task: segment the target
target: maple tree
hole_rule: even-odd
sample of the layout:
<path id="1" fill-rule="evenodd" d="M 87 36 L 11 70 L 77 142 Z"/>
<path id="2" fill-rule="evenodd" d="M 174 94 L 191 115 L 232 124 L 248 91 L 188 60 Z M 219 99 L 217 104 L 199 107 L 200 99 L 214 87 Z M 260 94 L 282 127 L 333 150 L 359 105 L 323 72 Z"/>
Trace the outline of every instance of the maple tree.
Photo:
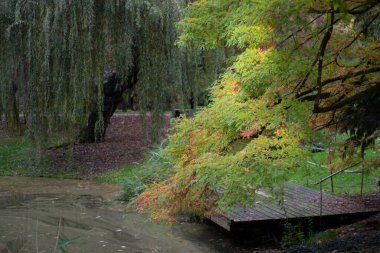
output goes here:
<path id="1" fill-rule="evenodd" d="M 205 50 L 221 47 L 237 48 L 240 52 L 212 89 L 212 103 L 191 119 L 184 118 L 178 122 L 163 154 L 171 160 L 173 176 L 165 181 L 154 184 L 137 199 L 138 207 L 143 210 L 149 209 L 156 218 L 170 218 L 177 210 L 204 214 L 235 205 L 248 203 L 261 188 L 271 188 L 287 179 L 300 168 L 306 167 L 306 160 L 310 153 L 316 129 L 326 136 L 348 133 L 337 140 L 329 154 L 329 167 L 336 168 L 359 161 L 366 168 L 379 169 L 379 156 L 369 158 L 365 156 L 365 150 L 374 145 L 379 136 L 380 114 L 380 40 L 380 2 L 371 0 L 342 1 L 338 0 L 276 0 L 272 1 L 232 0 L 197 0 L 188 6 L 185 18 L 178 25 L 181 32 L 177 44 L 183 47 L 194 45 Z"/>

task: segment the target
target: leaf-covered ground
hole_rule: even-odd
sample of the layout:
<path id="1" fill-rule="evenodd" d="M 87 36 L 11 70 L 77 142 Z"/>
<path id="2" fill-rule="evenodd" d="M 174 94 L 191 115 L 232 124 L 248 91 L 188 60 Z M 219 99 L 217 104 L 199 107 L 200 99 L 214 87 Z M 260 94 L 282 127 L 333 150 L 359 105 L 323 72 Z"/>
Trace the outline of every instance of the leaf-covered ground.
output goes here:
<path id="1" fill-rule="evenodd" d="M 50 152 L 50 158 L 53 164 L 59 167 L 65 167 L 70 160 L 68 156 L 72 157 L 71 161 L 73 166 L 81 171 L 80 178 L 88 179 L 93 176 L 118 168 L 127 164 L 132 164 L 139 161 L 146 152 L 152 148 L 153 144 L 152 139 L 145 134 L 143 129 L 150 126 L 149 118 L 143 123 L 140 114 L 118 114 L 113 116 L 107 131 L 106 136 L 104 141 L 99 143 L 82 143 L 73 145 L 73 154 L 67 154 L 64 149 L 55 150 Z M 166 127 L 169 127 L 169 117 L 167 116 Z"/>
<path id="2" fill-rule="evenodd" d="M 147 137 L 143 129 L 151 126 L 149 118 L 142 122 L 140 115 L 136 113 L 129 113 L 127 114 L 119 114 L 112 116 L 104 141 L 99 143 L 77 143 L 72 146 L 60 148 L 50 148 L 47 152 L 47 157 L 44 158 L 42 163 L 35 161 L 33 145 L 25 138 L 10 138 L 5 135 L 4 130 L 4 124 L 0 124 L 0 175 L 13 176 L 19 175 L 24 176 L 40 176 L 73 178 L 90 179 L 91 177 L 105 173 L 129 164 L 133 164 L 142 159 L 144 154 L 153 147 L 153 143 L 152 138 Z M 164 128 L 168 128 L 170 119 L 169 114 L 167 114 Z"/>
<path id="3" fill-rule="evenodd" d="M 323 253 L 327 252 L 336 253 L 355 253 L 361 252 L 366 253 L 375 253 L 379 252 L 380 246 L 380 213 L 369 218 L 350 225 L 343 226 L 336 229 L 331 229 L 321 233 L 317 234 L 301 245 L 293 246 L 288 249 L 283 253 Z"/>

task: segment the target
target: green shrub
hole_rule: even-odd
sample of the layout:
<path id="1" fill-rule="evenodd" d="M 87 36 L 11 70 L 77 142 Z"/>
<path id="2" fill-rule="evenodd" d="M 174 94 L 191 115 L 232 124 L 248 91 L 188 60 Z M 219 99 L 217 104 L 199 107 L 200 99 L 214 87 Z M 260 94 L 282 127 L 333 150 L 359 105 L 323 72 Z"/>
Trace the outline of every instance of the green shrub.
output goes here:
<path id="1" fill-rule="evenodd" d="M 146 189 L 150 185 L 157 182 L 167 179 L 171 174 L 172 164 L 167 157 L 162 156 L 162 148 L 158 148 L 158 149 L 150 153 L 149 158 L 143 162 L 141 166 L 136 166 L 132 168 L 130 176 L 123 179 L 122 185 L 123 191 L 122 196 L 121 196 L 123 200 L 129 200 L 134 197 L 138 195 Z"/>
<path id="2" fill-rule="evenodd" d="M 294 225 L 290 223 L 285 223 L 284 226 L 284 231 L 283 235 L 281 239 L 281 243 L 282 247 L 287 248 L 291 246 L 302 244 L 305 240 L 305 234 L 302 230 L 301 225 L 299 224 Z"/>
<path id="3" fill-rule="evenodd" d="M 147 157 L 140 163 L 129 165 L 93 178 L 96 182 L 119 184 L 122 186 L 122 192 L 120 196 L 120 199 L 127 201 L 138 195 L 146 189 L 149 185 L 159 181 L 165 180 L 167 178 L 171 175 L 170 171 L 172 164 L 167 157 L 163 157 L 162 152 L 163 148 L 159 147 L 145 156 Z"/>

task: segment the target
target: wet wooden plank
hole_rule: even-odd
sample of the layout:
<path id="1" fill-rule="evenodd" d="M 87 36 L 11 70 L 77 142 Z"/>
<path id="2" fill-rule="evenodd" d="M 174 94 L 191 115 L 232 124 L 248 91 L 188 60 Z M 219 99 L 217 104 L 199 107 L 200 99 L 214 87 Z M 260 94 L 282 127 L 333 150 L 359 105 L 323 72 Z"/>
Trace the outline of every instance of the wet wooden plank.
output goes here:
<path id="1" fill-rule="evenodd" d="M 363 211 L 367 210 L 364 207 L 364 206 L 344 198 L 330 195 L 323 192 L 322 197 L 322 210 L 328 210 L 334 214 L 352 212 Z M 320 192 L 316 190 L 305 188 L 307 187 L 298 186 L 296 191 L 297 193 L 302 192 L 302 195 L 299 196 L 299 198 L 309 198 L 313 200 L 311 201 L 320 206 Z M 311 202 L 310 200 L 309 203 Z"/>
<path id="2" fill-rule="evenodd" d="M 336 196 L 331 195 L 324 192 L 322 194 L 322 198 L 326 200 L 329 200 L 325 203 L 335 202 L 339 204 L 348 205 L 353 208 L 356 208 L 361 209 L 365 206 L 358 203 L 348 199 L 342 197 Z M 305 194 L 305 195 L 314 196 L 315 198 L 319 198 L 320 196 L 320 191 L 302 186 L 296 185 L 288 182 L 283 184 L 289 189 L 290 188 L 292 188 L 292 190 L 296 190 L 297 192 L 301 192 Z"/>
<path id="3" fill-rule="evenodd" d="M 229 231 L 230 231 L 230 227 L 231 221 L 230 219 L 223 215 L 212 215 L 209 219 L 218 225 Z"/>
<path id="4" fill-rule="evenodd" d="M 320 196 L 321 198 L 320 191 L 291 183 L 284 183 L 283 195 L 283 199 L 282 203 L 270 199 L 262 196 L 262 193 L 254 205 L 245 208 L 239 207 L 232 210 L 227 215 L 216 215 L 215 217 L 211 217 L 211 220 L 230 231 L 231 223 L 263 221 L 278 220 L 282 219 L 299 218 L 316 217 L 320 216 Z M 322 216 L 327 216 L 348 214 L 361 213 L 380 211 L 380 206 L 377 210 L 366 208 L 364 204 L 358 203 L 349 199 L 342 197 L 335 196 L 322 192 Z"/>
<path id="5" fill-rule="evenodd" d="M 286 212 L 285 212 L 279 208 L 274 208 L 272 205 L 268 204 L 259 203 L 255 205 L 252 209 L 260 208 L 263 212 L 271 213 L 270 214 L 273 218 L 274 219 L 282 219 L 285 215 L 286 217 Z"/>
<path id="6" fill-rule="evenodd" d="M 308 212 L 307 213 L 311 215 L 320 215 L 320 209 L 319 205 L 317 205 L 300 201 L 289 201 L 285 202 L 286 207 L 287 205 L 298 206 L 296 207 L 302 210 L 308 210 Z"/>
<path id="7" fill-rule="evenodd" d="M 323 213 L 339 214 L 340 213 L 352 213 L 359 212 L 367 210 L 364 205 L 360 205 L 360 204 L 344 198 L 330 195 L 322 192 L 322 207 Z M 320 205 L 320 192 L 316 190 L 307 188 L 302 186 L 297 186 L 292 189 L 296 194 L 298 199 L 303 202 Z M 286 185 L 290 185 L 287 182 Z"/>
<path id="8" fill-rule="evenodd" d="M 229 213 L 231 220 L 236 221 L 245 221 L 253 219 L 256 220 L 267 220 L 275 218 L 271 213 L 265 211 L 260 208 L 236 208 L 235 210 L 231 210 Z"/>
<path id="9" fill-rule="evenodd" d="M 319 215 L 320 213 L 320 209 L 315 206 L 308 204 L 303 203 L 298 201 L 290 200 L 284 203 L 286 209 L 296 209 L 299 214 L 300 215 L 294 217 L 301 217 Z"/>
<path id="10" fill-rule="evenodd" d="M 310 193 L 300 192 L 296 191 L 295 193 L 298 203 L 301 203 L 301 205 L 308 206 L 320 210 L 320 194 L 318 191 L 318 196 L 314 195 Z M 335 214 L 338 212 L 342 212 L 341 208 L 335 203 L 332 205 L 326 201 L 326 197 L 327 196 L 323 195 L 322 202 L 322 214 Z"/>

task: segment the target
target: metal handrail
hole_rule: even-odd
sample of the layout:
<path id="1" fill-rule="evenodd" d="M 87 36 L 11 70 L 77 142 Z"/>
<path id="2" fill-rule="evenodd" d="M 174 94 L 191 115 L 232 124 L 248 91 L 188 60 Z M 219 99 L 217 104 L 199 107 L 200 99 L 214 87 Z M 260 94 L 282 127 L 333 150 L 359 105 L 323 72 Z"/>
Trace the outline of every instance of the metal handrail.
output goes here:
<path id="1" fill-rule="evenodd" d="M 319 183 L 320 189 L 320 230 L 322 227 L 322 221 L 323 203 L 322 184 L 325 181 L 329 179 L 333 180 L 332 179 L 333 177 L 337 175 L 347 171 L 349 169 L 358 165 L 362 163 L 363 162 L 357 162 L 355 163 L 350 165 L 334 173 L 330 174 L 330 175 L 320 179 L 319 181 L 314 184 L 314 185 L 318 185 Z M 362 180 L 361 193 L 362 195 L 363 185 L 363 177 L 365 169 L 364 171 L 362 168 L 361 172 L 359 171 L 358 170 L 353 172 L 351 170 L 351 173 L 362 173 Z M 321 165 L 318 166 L 331 169 L 329 167 Z M 308 162 L 311 164 L 314 164 L 310 162 Z"/>
<path id="2" fill-rule="evenodd" d="M 330 175 L 320 179 L 318 183 L 317 181 L 314 185 L 320 184 L 327 180 L 328 179 L 329 179 L 337 175 L 346 171 L 347 170 L 360 164 L 362 162 L 358 162 L 356 163 L 355 163 L 344 168 L 334 173 L 330 174 Z M 358 172 L 353 172 L 356 173 L 360 173 Z M 352 171 L 351 173 L 353 173 Z"/>

